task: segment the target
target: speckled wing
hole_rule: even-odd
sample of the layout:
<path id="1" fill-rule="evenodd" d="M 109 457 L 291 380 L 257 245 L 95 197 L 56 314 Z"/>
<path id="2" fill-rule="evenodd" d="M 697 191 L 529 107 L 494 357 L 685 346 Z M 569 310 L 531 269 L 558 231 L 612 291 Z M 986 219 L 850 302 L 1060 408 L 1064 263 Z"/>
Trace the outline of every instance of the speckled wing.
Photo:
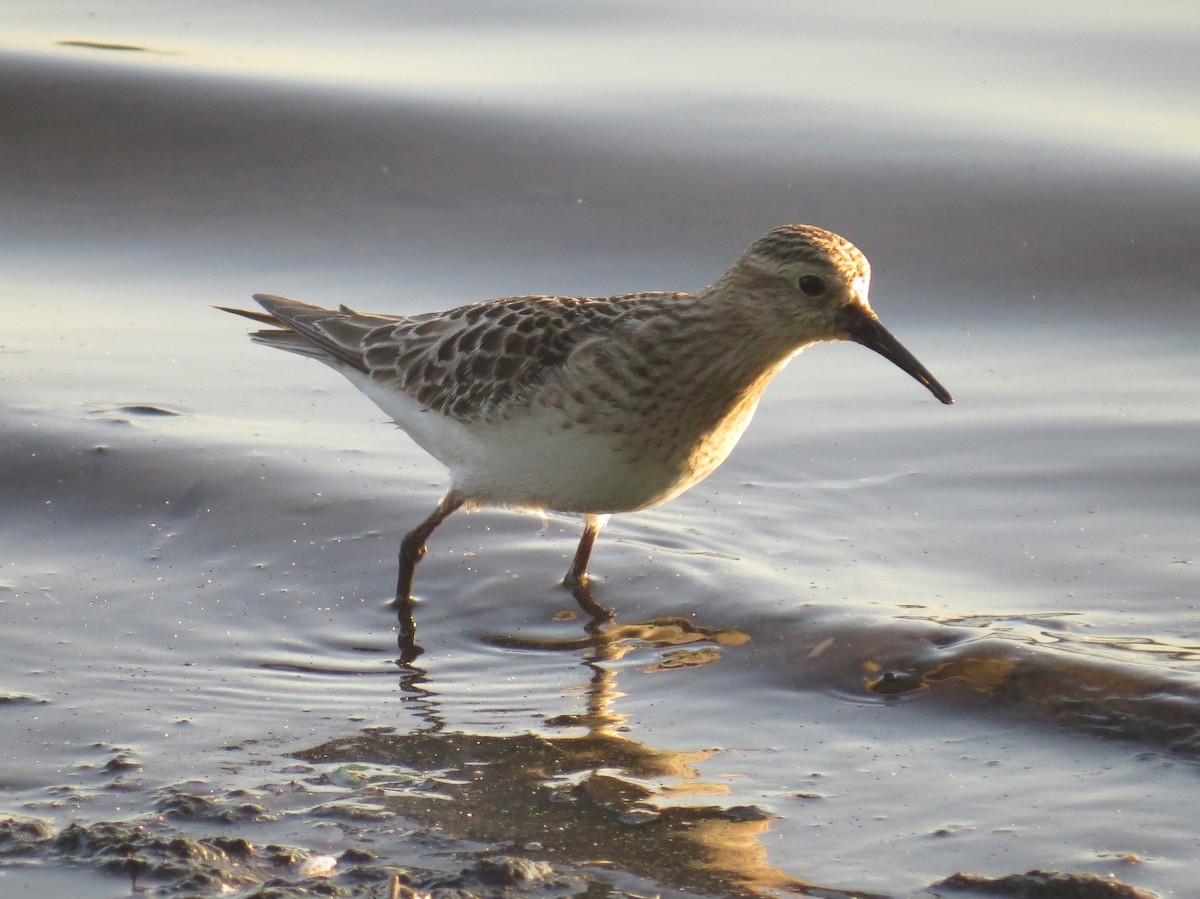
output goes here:
<path id="1" fill-rule="evenodd" d="M 337 367 L 348 366 L 368 375 L 373 382 L 410 395 L 425 407 L 458 419 L 488 418 L 501 408 L 517 403 L 567 361 L 576 346 L 609 332 L 623 320 L 637 320 L 653 313 L 653 305 L 644 301 L 668 296 L 659 292 L 602 299 L 536 296 L 504 298 L 438 312 L 407 316 L 385 316 L 360 313 L 343 306 L 335 310 L 270 295 L 254 296 L 268 315 L 229 310 L 277 327 L 251 335 L 258 342 L 315 358 Z"/>

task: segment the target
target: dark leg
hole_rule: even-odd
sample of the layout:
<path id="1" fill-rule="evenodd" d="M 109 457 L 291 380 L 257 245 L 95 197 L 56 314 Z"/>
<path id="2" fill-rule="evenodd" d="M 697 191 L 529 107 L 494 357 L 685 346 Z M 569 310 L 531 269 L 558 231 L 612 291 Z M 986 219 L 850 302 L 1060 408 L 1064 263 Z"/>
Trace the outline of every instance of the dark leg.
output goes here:
<path id="1" fill-rule="evenodd" d="M 592 550 L 599 532 L 609 519 L 610 515 L 596 515 L 588 514 L 585 519 L 585 527 L 572 564 L 563 581 L 563 585 L 573 589 L 587 584 L 586 571 Z"/>
<path id="2" fill-rule="evenodd" d="M 466 497 L 451 489 L 443 498 L 429 517 L 404 537 L 399 550 L 399 567 L 396 594 L 396 601 L 401 610 L 402 621 L 405 608 L 411 608 L 411 594 L 416 566 L 426 553 L 426 540 L 441 523 L 466 502 Z"/>
<path id="3" fill-rule="evenodd" d="M 597 536 L 610 517 L 608 514 L 596 515 L 588 514 L 585 519 L 585 527 L 573 561 L 563 583 L 571 592 L 583 610 L 597 620 L 607 620 L 612 618 L 611 611 L 600 604 L 591 595 L 586 571 Z"/>

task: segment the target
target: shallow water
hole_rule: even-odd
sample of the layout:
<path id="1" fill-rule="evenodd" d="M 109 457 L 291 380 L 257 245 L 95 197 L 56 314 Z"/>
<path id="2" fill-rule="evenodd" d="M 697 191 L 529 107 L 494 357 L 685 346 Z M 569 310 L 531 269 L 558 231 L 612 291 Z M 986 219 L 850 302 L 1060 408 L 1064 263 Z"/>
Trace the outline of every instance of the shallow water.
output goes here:
<path id="1" fill-rule="evenodd" d="M 0 889 L 124 896 L 132 884 L 185 891 L 153 840 L 240 838 L 293 851 L 232 856 L 196 895 L 278 881 L 312 886 L 305 853 L 342 859 L 330 884 L 348 895 L 385 894 L 391 871 L 406 870 L 418 888 L 488 891 L 689 895 L 795 892 L 941 896 L 955 871 L 997 877 L 1038 869 L 1111 879 L 1159 895 L 1189 895 L 1200 872 L 1195 810 L 1200 739 L 1197 590 L 1200 405 L 1194 313 L 1200 120 L 1194 101 L 1197 14 L 1187 4 L 1014 6 L 1002 25 L 945 3 L 900 13 L 863 3 L 822 11 L 762 2 L 738 18 L 719 6 L 522 5 L 444 10 L 362 2 L 333 17 L 325 4 L 246 4 L 224 17 L 148 4 L 9 4 L 0 70 L 0 227 L 6 276 L 0 284 L 0 614 L 3 654 L 0 816 L 41 826 L 0 832 Z M 876 356 L 848 344 L 808 349 L 774 382 L 741 446 L 715 476 L 664 508 L 612 520 L 593 557 L 598 599 L 617 610 L 613 625 L 590 630 L 560 587 L 580 523 L 493 511 L 454 516 L 436 535 L 417 578 L 420 657 L 399 667 L 394 614 L 388 608 L 398 537 L 430 510 L 446 484 L 440 470 L 334 372 L 248 343 L 243 324 L 211 309 L 261 290 L 404 313 L 511 293 L 691 289 L 706 283 L 769 226 L 808 220 L 845 233 L 873 259 L 875 309 L 957 398 L 947 409 Z M 137 862 L 76 844 L 72 824 L 142 826 Z M 550 863 L 553 873 L 491 881 L 486 866 L 504 854 Z"/>

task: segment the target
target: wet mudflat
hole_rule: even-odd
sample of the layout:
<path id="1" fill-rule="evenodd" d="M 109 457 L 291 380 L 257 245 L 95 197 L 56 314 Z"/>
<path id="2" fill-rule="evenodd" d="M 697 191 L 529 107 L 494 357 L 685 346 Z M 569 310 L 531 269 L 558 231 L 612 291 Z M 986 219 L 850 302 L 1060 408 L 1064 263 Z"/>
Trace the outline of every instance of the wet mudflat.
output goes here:
<path id="1" fill-rule="evenodd" d="M 790 6 L 761 3 L 758 24 L 663 4 L 637 23 L 601 5 L 552 16 L 534 3 L 510 20 L 356 7 L 353 16 L 251 4 L 236 23 L 177 18 L 165 7 L 100 7 L 82 18 L 16 5 L 0 82 L 4 279 L 0 287 L 0 648 L 0 892 L 93 895 L 487 895 L 1188 895 L 1200 871 L 1194 815 L 1200 735 L 1197 588 L 1200 404 L 1193 297 L 1200 126 L 1183 102 L 1195 77 L 1151 64 L 1165 46 L 1187 68 L 1187 9 L 1167 6 L 1138 19 L 1021 9 L 1003 29 L 970 18 L 896 23 L 863 6 L 802 23 Z M 420 656 L 400 665 L 390 593 L 399 536 L 428 512 L 444 488 L 443 473 L 345 382 L 320 366 L 249 345 L 242 324 L 209 308 L 264 290 L 372 311 L 416 312 L 504 294 L 697 288 L 713 278 L 764 229 L 794 220 L 844 232 L 872 258 L 874 307 L 959 401 L 945 409 L 880 358 L 849 344 L 809 349 L 775 381 L 739 449 L 715 476 L 664 508 L 612 520 L 593 558 L 597 598 L 617 611 L 612 624 L 591 627 L 557 581 L 571 557 L 580 522 L 489 511 L 454 517 L 437 534 L 418 576 Z M 800 27 L 823 61 L 850 47 L 861 61 L 829 95 L 793 50 Z M 669 35 L 694 51 L 723 48 L 720 67 L 649 52 Z M 1094 76 L 1096 58 L 1117 66 L 1121 91 Z"/>

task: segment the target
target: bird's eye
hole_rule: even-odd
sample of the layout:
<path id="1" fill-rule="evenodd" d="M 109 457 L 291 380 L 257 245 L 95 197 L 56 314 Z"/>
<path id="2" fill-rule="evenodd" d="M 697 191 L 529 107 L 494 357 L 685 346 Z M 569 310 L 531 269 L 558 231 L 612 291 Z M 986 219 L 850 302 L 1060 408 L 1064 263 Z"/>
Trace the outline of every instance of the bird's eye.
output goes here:
<path id="1" fill-rule="evenodd" d="M 810 274 L 801 276 L 798 280 L 797 285 L 800 291 L 810 298 L 818 298 L 825 294 L 827 289 L 825 281 L 819 276 Z"/>

